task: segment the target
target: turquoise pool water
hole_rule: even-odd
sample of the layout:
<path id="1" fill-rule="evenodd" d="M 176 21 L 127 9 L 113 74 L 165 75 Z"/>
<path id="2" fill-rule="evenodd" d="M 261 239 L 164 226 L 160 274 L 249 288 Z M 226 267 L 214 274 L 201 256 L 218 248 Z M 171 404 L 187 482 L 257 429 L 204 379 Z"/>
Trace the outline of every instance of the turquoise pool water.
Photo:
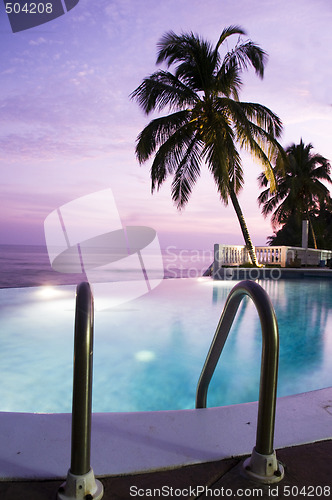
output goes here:
<path id="1" fill-rule="evenodd" d="M 213 282 L 210 278 L 166 279 L 161 285 L 147 295 L 114 309 L 95 311 L 93 412 L 159 410 L 194 408 L 197 382 L 226 298 L 235 282 Z M 72 371 L 75 286 L 61 286 L 52 288 L 39 287 L 7 289 L 0 289 L 1 314 L 0 319 L 0 410 L 31 412 L 71 412 Z M 297 280 L 259 281 L 269 294 L 276 311 L 280 333 L 280 350 L 278 396 L 282 396 L 332 386 L 332 279 L 318 280 Z M 217 406 L 258 400 L 261 347 L 261 334 L 258 316 L 250 299 L 245 299 L 240 308 L 209 389 L 208 406 Z"/>

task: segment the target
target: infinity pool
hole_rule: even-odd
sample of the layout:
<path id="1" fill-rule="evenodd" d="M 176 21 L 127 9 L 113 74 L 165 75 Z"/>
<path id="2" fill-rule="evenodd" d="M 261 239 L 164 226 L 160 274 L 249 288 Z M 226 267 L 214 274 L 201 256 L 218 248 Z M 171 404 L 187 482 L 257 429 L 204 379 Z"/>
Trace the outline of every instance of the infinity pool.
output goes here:
<path id="1" fill-rule="evenodd" d="M 236 282 L 227 281 L 213 282 L 210 278 L 167 279 L 148 294 L 116 308 L 95 312 L 94 356 L 93 412 L 164 410 L 194 408 L 197 382 L 227 295 Z M 0 289 L 0 377 L 0 411 L 27 412 L 71 412 L 73 340 L 75 299 L 75 286 Z M 318 280 L 299 280 L 259 281 L 268 293 L 275 308 L 279 325 L 280 346 L 278 397 L 332 386 L 332 280 L 326 279 Z M 240 308 L 209 389 L 208 406 L 220 406 L 258 400 L 261 347 L 261 334 L 258 316 L 253 304 L 246 297 Z"/>

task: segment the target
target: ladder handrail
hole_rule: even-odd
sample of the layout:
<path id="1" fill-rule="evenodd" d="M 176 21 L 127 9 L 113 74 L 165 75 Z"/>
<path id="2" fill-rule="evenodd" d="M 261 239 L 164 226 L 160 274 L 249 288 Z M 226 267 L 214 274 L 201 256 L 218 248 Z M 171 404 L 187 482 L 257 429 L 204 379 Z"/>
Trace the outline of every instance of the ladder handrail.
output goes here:
<path id="1" fill-rule="evenodd" d="M 73 385 L 72 418 L 71 455 L 71 465 L 70 470 L 72 474 L 81 475 L 88 473 L 90 469 L 91 425 L 92 393 L 93 338 L 94 310 L 93 297 L 89 283 L 83 282 L 77 285 L 76 298 L 74 349 Z"/>
<path id="2" fill-rule="evenodd" d="M 196 396 L 196 408 L 206 408 L 207 392 L 209 384 L 227 338 L 238 308 L 245 295 L 249 296 L 254 302 L 260 318 L 262 333 L 262 350 L 260 384 L 256 440 L 256 452 L 263 455 L 269 455 L 273 453 L 273 445 L 276 401 L 279 351 L 279 336 L 277 320 L 273 306 L 265 290 L 259 285 L 253 281 L 248 280 L 241 282 L 234 286 L 228 296 L 198 382 Z"/>
<path id="3" fill-rule="evenodd" d="M 93 296 L 89 283 L 83 282 L 76 287 L 76 300 L 74 346 L 73 387 L 71 440 L 71 463 L 66 482 L 61 485 L 57 494 L 57 500 L 67 500 L 82 499 L 101 500 L 104 491 L 102 483 L 95 478 L 93 470 L 90 465 L 91 437 L 92 391 L 93 347 L 94 305 Z"/>

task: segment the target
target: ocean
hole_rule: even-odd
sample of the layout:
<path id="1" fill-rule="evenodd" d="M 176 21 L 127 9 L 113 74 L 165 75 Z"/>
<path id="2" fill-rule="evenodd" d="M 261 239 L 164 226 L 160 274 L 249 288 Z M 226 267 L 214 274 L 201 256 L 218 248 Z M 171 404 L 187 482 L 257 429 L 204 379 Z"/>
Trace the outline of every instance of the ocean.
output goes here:
<path id="1" fill-rule="evenodd" d="M 74 273 L 74 274 L 58 272 L 52 269 L 49 259 L 46 246 L 22 245 L 0 245 L 0 288 L 13 288 L 52 285 L 74 285 L 87 280 L 85 273 Z M 201 276 L 211 264 L 213 260 L 213 249 L 206 250 L 179 249 L 174 246 L 169 246 L 162 250 L 162 254 L 164 266 L 164 278 L 192 278 Z"/>

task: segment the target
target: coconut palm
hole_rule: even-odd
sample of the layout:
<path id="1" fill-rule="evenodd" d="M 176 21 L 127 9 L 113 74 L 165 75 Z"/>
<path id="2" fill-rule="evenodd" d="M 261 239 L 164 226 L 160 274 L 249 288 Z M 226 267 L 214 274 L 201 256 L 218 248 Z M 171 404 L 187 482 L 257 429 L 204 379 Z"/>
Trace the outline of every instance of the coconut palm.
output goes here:
<path id="1" fill-rule="evenodd" d="M 238 26 L 230 26 L 223 30 L 217 44 L 213 47 L 211 43 L 192 33 L 177 35 L 173 32 L 166 33 L 159 42 L 157 64 L 165 62 L 168 69 L 172 66 L 175 71 L 159 70 L 143 80 L 140 86 L 131 94 L 146 114 L 167 109 L 170 114 L 153 119 L 137 137 L 136 153 L 140 165 L 154 155 L 151 170 L 152 192 L 159 189 L 168 176 L 172 176 L 171 195 L 178 209 L 184 207 L 200 174 L 201 164 L 205 163 L 212 174 L 222 201 L 226 206 L 230 198 L 235 209 L 252 263 L 257 264 L 255 252 L 237 196 L 243 186 L 243 171 L 239 149 L 246 149 L 262 162 L 266 176 L 273 186 L 272 160 L 279 146 L 277 139 L 280 135 L 282 127 L 280 119 L 266 107 L 260 104 L 239 101 L 239 92 L 242 85 L 241 74 L 251 65 L 259 77 L 263 78 L 266 53 L 257 45 L 249 40 L 243 40 L 244 30 Z M 238 35 L 236 45 L 221 56 L 220 51 L 228 42 L 228 37 Z"/>
<path id="2" fill-rule="evenodd" d="M 272 194 L 269 188 L 265 189 L 258 198 L 258 202 L 262 207 L 262 212 L 265 217 L 273 211 L 271 221 L 274 229 L 291 219 L 299 225 L 302 219 L 308 220 L 310 225 L 312 235 L 315 248 L 317 248 L 315 233 L 313 227 L 311 213 L 318 212 L 321 205 L 330 203 L 330 194 L 328 189 L 321 181 L 332 183 L 330 175 L 330 165 L 327 159 L 317 153 L 312 152 L 313 147 L 311 143 L 305 145 L 301 139 L 300 143 L 296 145 L 292 144 L 285 150 L 285 154 L 283 158 L 277 161 L 274 171 L 277 187 L 276 191 Z M 260 187 L 268 187 L 269 181 L 263 172 L 259 177 L 259 181 Z"/>

